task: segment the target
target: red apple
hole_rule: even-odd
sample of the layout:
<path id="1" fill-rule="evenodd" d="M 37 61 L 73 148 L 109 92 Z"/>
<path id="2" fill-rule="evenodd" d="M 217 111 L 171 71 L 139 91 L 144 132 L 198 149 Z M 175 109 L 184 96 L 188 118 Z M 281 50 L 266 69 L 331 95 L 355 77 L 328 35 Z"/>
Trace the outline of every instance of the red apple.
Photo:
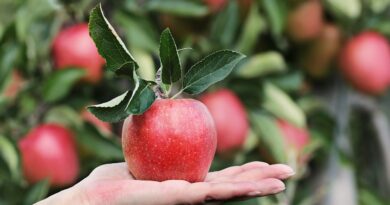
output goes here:
<path id="1" fill-rule="evenodd" d="M 318 0 L 308 0 L 300 4 L 295 8 L 289 11 L 287 22 L 287 32 L 290 38 L 294 41 L 299 42 L 303 42 L 309 40 L 311 40 L 320 35 L 323 25 L 323 12 L 321 2 Z"/>
<path id="2" fill-rule="evenodd" d="M 297 127 L 284 120 L 278 119 L 277 124 L 281 132 L 283 137 L 284 137 L 286 148 L 294 151 L 298 154 L 298 158 L 300 162 L 303 162 L 307 160 L 308 156 L 306 155 L 302 155 L 303 153 L 304 148 L 309 144 L 310 140 L 310 135 L 306 129 Z"/>
<path id="3" fill-rule="evenodd" d="M 77 178 L 79 171 L 78 157 L 72 133 L 62 126 L 55 124 L 43 124 L 31 130 L 19 143 L 19 147 L 21 154 L 24 174 L 28 182 L 34 183 L 47 178 L 49 179 L 52 186 L 64 186 L 72 184 Z"/>
<path id="4" fill-rule="evenodd" d="M 220 10 L 226 5 L 228 1 L 226 0 L 204 0 L 204 1 L 212 12 L 215 12 Z"/>
<path id="5" fill-rule="evenodd" d="M 371 31 L 366 31 L 352 38 L 348 41 L 343 49 L 340 61 L 340 65 L 346 78 L 358 89 L 364 92 L 375 95 L 383 93 L 389 84 L 390 78 L 390 48 L 387 39 L 378 33 Z"/>
<path id="6" fill-rule="evenodd" d="M 96 127 L 101 131 L 104 133 L 108 134 L 112 132 L 112 127 L 110 123 L 104 122 L 100 120 L 91 113 L 86 110 L 83 110 L 81 113 L 82 118 L 86 121 L 92 124 Z"/>
<path id="7" fill-rule="evenodd" d="M 129 169 L 136 179 L 147 180 L 161 181 L 173 179 L 195 182 L 203 181 L 209 170 L 215 152 L 217 140 L 216 135 L 216 131 L 213 120 L 206 107 L 201 102 L 191 99 L 157 99 L 147 111 L 141 115 L 137 115 L 129 116 L 124 122 L 122 134 L 122 143 L 124 155 Z"/>
<path id="8" fill-rule="evenodd" d="M 217 91 L 208 93 L 202 96 L 200 99 L 208 108 L 215 122 L 218 137 L 217 152 L 221 154 L 231 151 L 235 149 L 239 149 L 245 142 L 249 127 L 246 113 L 245 109 L 240 100 L 233 92 L 227 89 L 222 89 Z"/>
<path id="9" fill-rule="evenodd" d="M 13 71 L 11 74 L 10 78 L 2 93 L 3 96 L 7 98 L 12 99 L 17 95 L 23 86 L 25 81 L 21 75 L 18 71 Z"/>
<path id="10" fill-rule="evenodd" d="M 327 75 L 329 72 L 330 65 L 333 61 L 339 52 L 341 43 L 341 33 L 339 28 L 332 24 L 325 24 L 318 38 L 317 38 L 310 43 L 305 51 L 303 56 L 301 56 L 301 65 L 311 77 L 317 78 L 321 78 Z"/>
<path id="11" fill-rule="evenodd" d="M 104 59 L 100 56 L 94 43 L 89 34 L 88 28 L 88 24 L 84 23 L 80 23 L 82 24 L 77 24 L 64 29 L 57 35 L 53 42 L 52 51 L 55 63 L 56 69 L 61 69 L 69 67 L 80 67 L 86 70 L 86 74 L 84 80 L 91 83 L 95 83 L 99 82 L 102 77 L 102 67 L 105 63 Z"/>

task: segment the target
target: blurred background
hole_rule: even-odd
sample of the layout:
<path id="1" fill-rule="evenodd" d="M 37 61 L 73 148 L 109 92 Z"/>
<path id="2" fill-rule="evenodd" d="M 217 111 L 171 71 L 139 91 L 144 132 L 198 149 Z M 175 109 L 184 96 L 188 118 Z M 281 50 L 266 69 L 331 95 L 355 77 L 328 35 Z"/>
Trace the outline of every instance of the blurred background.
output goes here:
<path id="1" fill-rule="evenodd" d="M 390 59 L 390 48 L 388 42 L 390 35 L 390 0 L 171 0 L 101 0 L 104 12 L 140 65 L 141 77 L 152 80 L 159 65 L 158 56 L 159 33 L 169 26 L 180 49 L 182 64 L 186 68 L 209 53 L 221 49 L 234 49 L 248 56 L 227 79 L 213 86 L 202 96 L 183 96 L 200 99 L 207 105 L 215 120 L 218 132 L 218 150 L 211 169 L 215 170 L 256 160 L 272 163 L 287 163 L 298 172 L 292 180 L 287 181 L 287 190 L 281 194 L 225 204 L 276 205 L 296 204 L 301 205 L 383 205 L 390 204 Z M 85 106 L 107 101 L 133 86 L 104 69 L 104 63 L 88 34 L 87 22 L 90 10 L 100 1 L 88 0 L 0 0 L 0 204 L 30 204 L 77 183 L 99 164 L 124 161 L 120 143 L 121 123 L 111 124 L 101 122 L 85 110 Z"/>

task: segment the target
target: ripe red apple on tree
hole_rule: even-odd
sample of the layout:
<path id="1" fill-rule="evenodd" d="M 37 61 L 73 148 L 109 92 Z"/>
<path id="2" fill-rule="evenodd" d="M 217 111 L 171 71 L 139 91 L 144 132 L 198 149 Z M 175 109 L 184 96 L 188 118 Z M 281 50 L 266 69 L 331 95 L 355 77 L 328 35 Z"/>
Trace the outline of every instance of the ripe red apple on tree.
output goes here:
<path id="1" fill-rule="evenodd" d="M 308 156 L 302 155 L 303 151 L 303 149 L 309 144 L 310 140 L 310 135 L 306 129 L 297 127 L 294 125 L 284 120 L 280 119 L 276 122 L 284 138 L 285 145 L 287 146 L 287 149 L 291 149 L 297 153 L 299 161 L 303 162 L 306 161 L 307 157 Z"/>
<path id="2" fill-rule="evenodd" d="M 217 148 L 217 152 L 222 154 L 231 151 L 235 149 L 239 149 L 245 142 L 249 127 L 246 113 L 245 109 L 240 100 L 233 92 L 227 89 L 222 89 L 217 91 L 208 93 L 202 96 L 201 96 L 200 100 L 206 105 L 214 119 L 217 131 L 218 139 Z"/>
<path id="3" fill-rule="evenodd" d="M 390 81 L 390 48 L 387 39 L 380 34 L 372 31 L 368 31 L 360 33 L 356 36 L 351 38 L 346 44 L 343 49 L 340 58 L 340 66 L 345 76 L 357 89 L 367 93 L 377 95 L 383 93 L 389 85 Z"/>
<path id="4" fill-rule="evenodd" d="M 336 26 L 332 24 L 325 24 L 319 36 L 311 42 L 305 50 L 300 60 L 302 66 L 310 76 L 316 78 L 320 78 L 326 76 L 329 72 L 330 65 L 333 61 L 339 52 L 341 43 L 341 34 L 340 29 Z"/>
<path id="5" fill-rule="evenodd" d="M 323 12 L 321 2 L 318 0 L 308 0 L 299 4 L 289 12 L 287 19 L 287 33 L 292 40 L 298 42 L 302 42 L 306 41 L 311 40 L 320 35 L 323 25 Z"/>
<path id="6" fill-rule="evenodd" d="M 89 35 L 88 26 L 86 23 L 81 23 L 66 28 L 59 32 L 59 33 L 54 40 L 52 47 L 52 52 L 56 68 L 57 69 L 63 69 L 69 67 L 79 67 L 85 69 L 86 73 L 83 79 L 90 83 L 95 83 L 99 82 L 102 77 L 103 72 L 102 68 L 105 62 L 103 58 L 99 54 L 95 45 Z"/>
<path id="7" fill-rule="evenodd" d="M 207 109 L 201 102 L 191 99 L 158 99 L 153 104 L 144 114 L 131 116 L 127 118 L 123 125 L 122 138 L 122 142 L 125 159 L 132 174 L 138 179 L 162 181 L 174 178 L 194 182 L 203 181 L 210 167 L 215 152 L 217 140 L 213 119 Z"/>
<path id="8" fill-rule="evenodd" d="M 86 121 L 92 124 L 98 128 L 98 129 L 104 133 L 108 134 L 112 132 L 112 128 L 111 124 L 106 122 L 102 121 L 94 116 L 94 115 L 86 110 L 83 110 L 81 113 L 82 118 Z"/>
<path id="9" fill-rule="evenodd" d="M 204 1 L 212 12 L 215 12 L 220 10 L 229 2 L 226 0 L 204 0 Z"/>
<path id="10" fill-rule="evenodd" d="M 74 182 L 77 178 L 79 171 L 78 157 L 72 133 L 62 126 L 55 124 L 42 124 L 30 131 L 24 138 L 19 141 L 19 149 L 21 153 L 22 163 L 24 174 L 28 182 L 33 183 L 46 179 L 49 179 L 52 186 L 64 186 L 69 185 Z"/>
<path id="11" fill-rule="evenodd" d="M 7 98 L 12 99 L 16 96 L 22 87 L 25 81 L 22 76 L 18 71 L 12 71 L 11 76 L 9 80 L 1 94 L 2 95 Z"/>
<path id="12" fill-rule="evenodd" d="M 142 68 L 134 59 L 121 40 L 115 33 L 112 27 L 105 18 L 100 5 L 91 11 L 89 25 L 90 33 L 99 50 L 100 54 L 106 59 L 108 67 L 118 75 L 126 75 L 128 79 L 133 80 L 134 88 L 103 104 L 89 106 L 88 110 L 101 120 L 109 122 L 117 122 L 125 119 L 122 131 L 122 141 L 123 153 L 130 172 L 136 179 L 161 181 L 173 179 L 185 180 L 189 182 L 196 182 L 203 181 L 211 165 L 217 147 L 217 132 L 213 119 L 206 106 L 199 101 L 191 99 L 175 99 L 182 93 L 193 95 L 199 94 L 205 90 L 211 85 L 225 78 L 245 56 L 237 52 L 226 50 L 216 51 L 194 64 L 184 73 L 175 41 L 169 29 L 165 29 L 160 36 L 159 56 L 161 65 L 155 81 L 148 81 L 139 77 L 137 70 Z M 121 55 L 112 56 L 110 51 L 115 48 Z M 170 92 L 174 90 L 178 90 L 176 94 Z M 176 89 L 171 89 L 173 85 Z M 181 83 L 173 84 L 180 81 Z"/>

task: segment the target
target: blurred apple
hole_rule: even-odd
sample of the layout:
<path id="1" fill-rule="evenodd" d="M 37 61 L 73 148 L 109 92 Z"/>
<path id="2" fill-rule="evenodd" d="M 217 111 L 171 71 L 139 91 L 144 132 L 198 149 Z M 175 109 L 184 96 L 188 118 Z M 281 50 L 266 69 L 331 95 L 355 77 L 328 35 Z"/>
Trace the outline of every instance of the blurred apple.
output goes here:
<path id="1" fill-rule="evenodd" d="M 320 0 L 307 0 L 297 5 L 296 7 L 289 11 L 287 19 L 287 34 L 293 41 L 298 42 L 302 42 L 314 39 L 315 38 L 320 35 L 323 25 L 323 9 Z"/>
<path id="2" fill-rule="evenodd" d="M 80 23 L 66 28 L 59 32 L 59 33 L 54 40 L 52 47 L 52 52 L 54 59 L 55 65 L 57 69 L 63 69 L 69 67 L 79 67 L 86 70 L 86 74 L 84 80 L 90 83 L 95 83 L 99 82 L 102 77 L 103 72 L 102 68 L 105 62 L 103 58 L 99 54 L 95 45 L 89 34 L 88 28 L 88 24 L 84 23 Z"/>
<path id="3" fill-rule="evenodd" d="M 311 77 L 316 78 L 322 78 L 326 76 L 329 72 L 330 65 L 337 55 L 340 49 L 341 45 L 341 33 L 338 27 L 332 24 L 325 24 L 321 32 L 319 37 L 309 44 L 307 48 L 305 49 L 304 54 L 300 57 L 300 61 L 302 66 Z"/>
<path id="4" fill-rule="evenodd" d="M 371 94 L 376 95 L 383 93 L 389 85 L 390 81 L 390 48 L 387 39 L 380 34 L 372 31 L 365 31 L 350 39 L 349 40 L 344 47 L 340 57 L 340 65 L 345 76 L 352 84 L 355 87 L 361 91 Z"/>
<path id="5" fill-rule="evenodd" d="M 51 186 L 66 186 L 72 184 L 77 178 L 79 171 L 79 166 L 77 153 L 72 133 L 62 126 L 55 124 L 42 124 L 31 130 L 24 138 L 19 141 L 19 148 L 21 153 L 22 163 L 24 174 L 28 182 L 35 183 L 41 180 L 49 179 Z"/>
<path id="6" fill-rule="evenodd" d="M 217 133 L 218 138 L 217 145 L 217 152 L 220 154 L 225 154 L 231 151 L 241 148 L 245 141 L 248 133 L 249 126 L 245 109 L 242 103 L 238 97 L 231 91 L 227 89 L 223 89 L 213 92 L 207 93 L 201 96 L 200 99 L 208 108 L 215 122 Z"/>
<path id="7" fill-rule="evenodd" d="M 284 120 L 278 118 L 277 123 L 277 124 L 284 138 L 284 141 L 287 149 L 294 151 L 297 155 L 298 159 L 299 162 L 303 163 L 307 160 L 308 156 L 303 154 L 303 151 L 305 147 L 309 144 L 310 140 L 310 136 L 306 128 L 300 128 Z"/>
<path id="8" fill-rule="evenodd" d="M 209 7 L 210 11 L 215 12 L 220 10 L 227 4 L 228 0 L 204 0 L 204 1 L 207 5 Z"/>
<path id="9" fill-rule="evenodd" d="M 10 78 L 7 83 L 2 93 L 0 94 L 9 99 L 11 99 L 15 98 L 24 85 L 25 81 L 21 74 L 17 71 L 12 71 Z"/>
<path id="10" fill-rule="evenodd" d="M 106 134 L 110 134 L 112 131 L 112 125 L 110 123 L 104 122 L 100 120 L 87 110 L 83 110 L 81 113 L 82 118 L 86 121 L 90 123 L 100 130 L 102 132 Z"/>

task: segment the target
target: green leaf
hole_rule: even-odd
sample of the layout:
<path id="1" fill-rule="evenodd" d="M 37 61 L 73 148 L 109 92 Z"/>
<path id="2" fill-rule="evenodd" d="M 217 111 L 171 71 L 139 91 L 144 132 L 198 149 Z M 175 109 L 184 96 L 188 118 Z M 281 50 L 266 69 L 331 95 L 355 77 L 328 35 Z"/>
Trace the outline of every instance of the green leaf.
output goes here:
<path id="1" fill-rule="evenodd" d="M 89 106 L 88 110 L 98 118 L 103 121 L 110 122 L 116 122 L 120 121 L 124 119 L 129 115 L 126 111 L 126 108 L 131 97 L 132 92 L 131 91 L 127 91 L 121 95 L 107 102 L 101 104 Z"/>
<path id="2" fill-rule="evenodd" d="M 90 34 L 95 43 L 100 55 L 106 59 L 106 67 L 112 71 L 119 75 L 132 76 L 134 70 L 138 69 L 138 65 L 114 29 L 105 17 L 102 10 L 101 6 L 100 4 L 91 11 L 89 22 L 89 28 Z"/>
<path id="3" fill-rule="evenodd" d="M 6 79 L 10 74 L 16 63 L 20 55 L 21 51 L 21 46 L 16 43 L 12 42 L 7 42 L 1 45 L 0 43 L 0 90 L 2 90 L 5 85 Z"/>
<path id="4" fill-rule="evenodd" d="M 132 114 L 136 115 L 144 113 L 148 108 L 152 105 L 156 98 L 156 96 L 154 92 L 149 86 L 154 85 L 154 82 L 146 81 L 137 77 L 135 73 L 134 75 L 134 80 L 136 83 L 134 91 L 126 110 L 129 115 Z"/>
<path id="5" fill-rule="evenodd" d="M 262 32 L 266 31 L 266 23 L 263 16 L 261 15 L 260 15 L 257 4 L 254 0 L 252 3 L 254 4 L 250 9 L 247 19 L 245 21 L 242 31 L 238 40 L 237 46 L 237 50 L 244 53 L 245 54 L 250 54 L 256 46 L 258 38 Z"/>
<path id="6" fill-rule="evenodd" d="M 57 106 L 52 108 L 46 112 L 44 119 L 44 123 L 45 122 L 55 123 L 63 125 L 67 127 L 78 127 L 82 126 L 83 122 L 83 119 L 81 118 L 80 113 L 68 106 Z"/>
<path id="7" fill-rule="evenodd" d="M 33 204 L 43 199 L 47 196 L 50 186 L 49 180 L 44 180 L 35 184 L 28 192 L 24 201 L 24 204 L 27 205 Z"/>
<path id="8" fill-rule="evenodd" d="M 279 53 L 274 51 L 270 51 L 270 52 L 263 53 L 255 55 L 249 58 L 247 62 L 243 65 L 242 65 L 237 74 L 241 77 L 246 78 L 253 78 L 261 76 L 272 73 L 281 72 L 286 71 L 287 66 L 282 55 Z"/>
<path id="9" fill-rule="evenodd" d="M 286 120 L 290 122 L 299 127 L 305 127 L 306 121 L 305 116 L 303 112 L 291 98 L 285 93 L 277 87 L 270 83 L 265 83 L 263 87 L 263 107 L 267 110 L 273 114 L 278 117 Z"/>
<path id="10" fill-rule="evenodd" d="M 362 11 L 362 7 L 361 2 L 360 0 L 345 0 L 341 1 L 337 0 L 327 0 L 326 2 L 331 12 L 335 13 L 337 15 L 345 17 L 352 19 L 357 19 L 360 15 Z"/>
<path id="11" fill-rule="evenodd" d="M 80 145 L 83 151 L 100 159 L 107 160 L 116 160 L 120 161 L 123 160 L 123 153 L 121 148 L 120 143 L 117 142 L 115 138 L 108 138 L 103 136 L 94 125 L 86 124 L 83 128 L 77 130 L 77 144 Z"/>
<path id="12" fill-rule="evenodd" d="M 113 17 L 118 26 L 121 26 L 123 32 L 126 38 L 128 45 L 132 51 L 132 53 L 139 63 L 140 65 L 144 65 L 139 61 L 139 59 L 134 52 L 133 49 L 140 49 L 148 51 L 152 53 L 156 52 L 158 49 L 158 34 L 153 26 L 149 20 L 146 16 L 137 16 L 127 13 L 120 11 L 115 12 Z"/>
<path id="13" fill-rule="evenodd" d="M 192 66 L 185 75 L 183 81 L 183 91 L 189 94 L 199 94 L 213 84 L 224 79 L 245 56 L 242 54 L 237 52 L 226 50 L 221 50 L 223 51 L 218 51 L 206 57 Z"/>
<path id="14" fill-rule="evenodd" d="M 121 95 L 115 98 L 108 102 L 102 104 L 90 106 L 89 105 L 88 110 L 98 118 L 103 121 L 110 122 L 116 122 L 120 121 L 124 119 L 128 116 L 132 114 L 136 115 L 141 114 L 147 110 L 152 104 L 156 98 L 154 91 L 150 88 L 153 84 L 154 86 L 154 82 L 146 81 L 138 77 L 134 70 L 133 76 L 135 83 L 135 87 L 133 92 L 128 91 Z"/>
<path id="15" fill-rule="evenodd" d="M 218 42 L 224 47 L 231 45 L 236 35 L 239 24 L 239 11 L 237 3 L 237 1 L 230 1 L 227 7 L 223 11 L 218 14 L 215 20 L 212 25 L 211 30 L 211 38 L 213 42 Z"/>
<path id="16" fill-rule="evenodd" d="M 303 80 L 304 77 L 301 71 L 296 71 L 281 75 L 280 75 L 270 78 L 270 82 L 271 82 L 278 87 L 287 92 L 298 91 L 302 88 Z"/>
<path id="17" fill-rule="evenodd" d="M 43 97 L 45 101 L 50 102 L 54 102 L 62 99 L 66 96 L 67 96 L 72 87 L 85 75 L 85 70 L 83 69 L 77 68 L 73 68 L 71 69 L 63 69 L 53 72 L 47 79 L 43 84 Z"/>
<path id="18" fill-rule="evenodd" d="M 262 3 L 268 18 L 270 22 L 271 31 L 274 36 L 281 36 L 285 26 L 285 21 L 287 14 L 287 8 L 286 1 L 282 0 L 261 0 Z"/>
<path id="19" fill-rule="evenodd" d="M 20 161 L 19 154 L 17 150 L 15 145 L 7 138 L 3 136 L 0 135 L 0 157 L 4 160 L 7 165 L 13 179 L 17 179 L 21 176 L 20 169 Z"/>
<path id="20" fill-rule="evenodd" d="M 254 131 L 260 135 L 260 144 L 264 143 L 264 147 L 268 148 L 272 155 L 277 161 L 281 163 L 285 163 L 287 159 L 285 148 L 284 139 L 276 123 L 275 119 L 265 114 L 252 112 L 250 114 L 250 119 L 253 125 Z"/>
<path id="21" fill-rule="evenodd" d="M 175 41 L 169 29 L 169 27 L 162 32 L 160 39 L 160 57 L 162 69 L 162 82 L 166 84 L 171 84 L 181 79 L 181 66 L 179 57 Z"/>
<path id="22" fill-rule="evenodd" d="M 199 17 L 204 16 L 208 14 L 208 10 L 207 6 L 198 1 L 194 1 L 172 0 L 163 0 L 165 1 L 157 0 L 153 0 L 148 2 L 146 6 L 148 10 L 161 12 L 163 13 L 167 13 L 180 16 L 197 17 Z"/>

